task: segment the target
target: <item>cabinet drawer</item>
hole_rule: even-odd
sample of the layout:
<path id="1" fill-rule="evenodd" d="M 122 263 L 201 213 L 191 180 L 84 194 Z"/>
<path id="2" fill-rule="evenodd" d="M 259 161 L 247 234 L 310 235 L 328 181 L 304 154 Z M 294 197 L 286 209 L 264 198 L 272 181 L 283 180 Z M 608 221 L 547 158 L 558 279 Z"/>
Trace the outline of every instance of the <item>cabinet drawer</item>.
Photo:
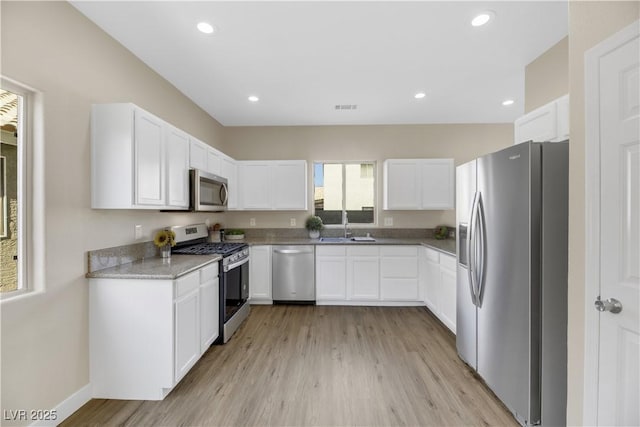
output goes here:
<path id="1" fill-rule="evenodd" d="M 418 277 L 418 263 L 417 258 L 409 257 L 392 257 L 388 258 L 382 258 L 380 266 L 381 278 L 409 278 L 414 279 Z"/>
<path id="2" fill-rule="evenodd" d="M 439 263 L 440 257 L 440 253 L 437 251 L 429 248 L 425 248 L 425 258 L 429 261 L 436 263 Z"/>
<path id="3" fill-rule="evenodd" d="M 382 246 L 380 250 L 380 255 L 384 257 L 388 256 L 415 257 L 417 256 L 417 246 L 408 245 L 406 246 Z"/>
<path id="4" fill-rule="evenodd" d="M 335 245 L 327 246 L 322 246 L 318 245 L 316 248 L 316 256 L 346 256 L 346 246 L 333 246 Z"/>
<path id="5" fill-rule="evenodd" d="M 205 283 L 211 281 L 216 278 L 220 274 L 218 269 L 219 265 L 218 261 L 213 263 L 209 264 L 204 267 L 200 270 L 200 283 Z"/>
<path id="6" fill-rule="evenodd" d="M 445 269 L 449 270 L 453 272 L 456 272 L 456 258 L 448 255 L 441 254 L 440 259 L 440 266 Z"/>
<path id="7" fill-rule="evenodd" d="M 197 271 L 176 279 L 175 284 L 175 294 L 176 298 L 186 294 L 193 290 L 198 288 L 200 283 L 200 275 L 198 271 Z"/>
<path id="8" fill-rule="evenodd" d="M 379 254 L 379 246 L 354 246 L 352 247 L 347 247 L 347 256 L 373 256 L 377 257 Z"/>

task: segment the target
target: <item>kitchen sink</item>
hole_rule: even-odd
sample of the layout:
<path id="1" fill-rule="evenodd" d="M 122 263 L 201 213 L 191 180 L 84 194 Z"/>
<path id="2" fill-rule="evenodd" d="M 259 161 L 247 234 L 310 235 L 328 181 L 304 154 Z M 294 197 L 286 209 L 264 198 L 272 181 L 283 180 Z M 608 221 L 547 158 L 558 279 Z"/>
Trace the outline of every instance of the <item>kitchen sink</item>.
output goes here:
<path id="1" fill-rule="evenodd" d="M 351 239 L 350 238 L 340 237 L 321 237 L 319 242 L 328 243 L 342 243 L 351 241 Z"/>

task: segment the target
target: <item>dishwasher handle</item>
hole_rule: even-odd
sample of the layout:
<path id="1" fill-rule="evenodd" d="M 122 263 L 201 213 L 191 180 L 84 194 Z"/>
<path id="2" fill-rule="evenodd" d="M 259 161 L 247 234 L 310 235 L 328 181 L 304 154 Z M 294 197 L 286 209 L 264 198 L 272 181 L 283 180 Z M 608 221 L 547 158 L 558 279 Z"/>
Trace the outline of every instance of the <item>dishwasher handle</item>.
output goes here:
<path id="1" fill-rule="evenodd" d="M 289 254 L 306 254 L 311 253 L 314 251 L 307 249 L 302 249 L 304 250 L 296 249 L 273 249 L 274 253 Z"/>

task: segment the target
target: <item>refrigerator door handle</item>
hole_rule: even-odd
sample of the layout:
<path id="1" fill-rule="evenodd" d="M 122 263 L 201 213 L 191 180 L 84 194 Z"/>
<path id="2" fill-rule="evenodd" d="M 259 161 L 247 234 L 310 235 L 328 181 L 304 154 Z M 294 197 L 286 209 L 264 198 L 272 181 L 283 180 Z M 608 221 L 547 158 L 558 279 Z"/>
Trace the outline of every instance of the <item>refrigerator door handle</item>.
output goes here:
<path id="1" fill-rule="evenodd" d="M 476 306 L 478 305 L 477 299 L 476 284 L 474 280 L 475 276 L 477 256 L 476 251 L 476 219 L 477 211 L 478 193 L 476 192 L 473 199 L 466 244 L 467 248 L 468 266 L 467 270 L 472 303 Z"/>
<path id="2" fill-rule="evenodd" d="M 477 220 L 478 245 L 475 246 L 478 253 L 477 265 L 475 263 L 476 273 L 476 301 L 478 308 L 482 306 L 485 284 L 486 249 L 486 224 L 485 219 L 484 204 L 482 195 L 479 191 L 478 195 L 476 221 Z"/>

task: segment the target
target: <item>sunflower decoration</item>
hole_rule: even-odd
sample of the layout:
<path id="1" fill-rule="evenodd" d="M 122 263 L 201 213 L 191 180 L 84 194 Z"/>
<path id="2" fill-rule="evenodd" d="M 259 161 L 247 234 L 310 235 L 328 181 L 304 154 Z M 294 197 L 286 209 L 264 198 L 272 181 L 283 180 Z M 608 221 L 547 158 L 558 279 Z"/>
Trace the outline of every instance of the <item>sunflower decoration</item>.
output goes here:
<path id="1" fill-rule="evenodd" d="M 168 245 L 172 247 L 176 245 L 175 238 L 175 232 L 172 230 L 159 230 L 156 234 L 154 238 L 154 244 L 160 248 L 164 247 Z"/>

